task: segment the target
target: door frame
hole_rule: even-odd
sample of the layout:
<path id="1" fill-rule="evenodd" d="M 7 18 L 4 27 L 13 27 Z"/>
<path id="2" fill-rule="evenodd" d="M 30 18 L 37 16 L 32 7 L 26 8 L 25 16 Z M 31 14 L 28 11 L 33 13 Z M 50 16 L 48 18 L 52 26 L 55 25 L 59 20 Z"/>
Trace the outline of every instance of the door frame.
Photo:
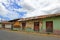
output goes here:
<path id="1" fill-rule="evenodd" d="M 25 30 L 26 24 L 26 22 L 22 22 L 22 30 Z"/>
<path id="2" fill-rule="evenodd" d="M 46 32 L 53 32 L 53 21 L 46 21 Z M 49 31 L 49 29 L 50 29 L 50 30 Z"/>
<path id="3" fill-rule="evenodd" d="M 39 22 L 34 22 L 34 31 L 39 32 Z M 38 27 L 36 31 L 35 27 Z"/>

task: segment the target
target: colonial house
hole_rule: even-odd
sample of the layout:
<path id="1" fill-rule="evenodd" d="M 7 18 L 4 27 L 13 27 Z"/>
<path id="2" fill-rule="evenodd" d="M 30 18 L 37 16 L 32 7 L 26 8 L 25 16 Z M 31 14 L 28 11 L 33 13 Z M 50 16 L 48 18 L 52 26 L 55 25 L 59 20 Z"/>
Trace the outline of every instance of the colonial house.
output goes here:
<path id="1" fill-rule="evenodd" d="M 11 22 L 4 21 L 0 24 L 2 24 L 1 27 L 5 29 L 11 29 L 12 24 L 11 23 Z"/>
<path id="2" fill-rule="evenodd" d="M 47 33 L 60 34 L 60 13 L 56 13 L 58 14 L 52 14 L 39 16 L 26 18 L 22 18 L 18 20 L 17 19 L 14 23 L 17 25 L 19 25 L 19 28 L 18 26 L 19 30 L 20 30 L 24 31 L 22 30 L 30 32 L 34 32 Z M 16 26 L 15 28 L 17 28 Z"/>

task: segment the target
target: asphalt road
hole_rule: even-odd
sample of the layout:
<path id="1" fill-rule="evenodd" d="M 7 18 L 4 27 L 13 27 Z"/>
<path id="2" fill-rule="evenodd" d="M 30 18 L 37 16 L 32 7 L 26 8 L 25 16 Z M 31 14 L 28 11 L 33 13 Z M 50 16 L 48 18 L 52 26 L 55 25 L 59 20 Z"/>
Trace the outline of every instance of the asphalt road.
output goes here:
<path id="1" fill-rule="evenodd" d="M 60 40 L 60 38 L 47 36 L 41 36 L 29 34 L 19 33 L 13 32 L 9 32 L 5 30 L 0 30 L 0 40 Z"/>

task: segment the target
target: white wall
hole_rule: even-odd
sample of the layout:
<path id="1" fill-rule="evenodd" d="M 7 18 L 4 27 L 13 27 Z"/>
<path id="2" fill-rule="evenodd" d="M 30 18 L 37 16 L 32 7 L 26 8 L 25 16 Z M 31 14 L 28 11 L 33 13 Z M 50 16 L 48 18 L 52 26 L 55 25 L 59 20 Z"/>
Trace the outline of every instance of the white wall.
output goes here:
<path id="1" fill-rule="evenodd" d="M 10 24 L 5 24 L 5 28 L 11 28 L 12 25 Z"/>

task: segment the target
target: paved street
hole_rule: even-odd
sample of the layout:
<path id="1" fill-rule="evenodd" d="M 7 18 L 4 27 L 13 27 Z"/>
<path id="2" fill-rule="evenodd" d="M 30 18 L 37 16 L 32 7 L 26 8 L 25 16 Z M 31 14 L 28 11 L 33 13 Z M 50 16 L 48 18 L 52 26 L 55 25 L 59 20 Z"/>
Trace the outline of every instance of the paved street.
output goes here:
<path id="1" fill-rule="evenodd" d="M 9 32 L 5 30 L 0 30 L 0 40 L 60 40 L 60 38 L 48 36 L 41 36 L 29 34 L 20 33 L 14 32 Z"/>

